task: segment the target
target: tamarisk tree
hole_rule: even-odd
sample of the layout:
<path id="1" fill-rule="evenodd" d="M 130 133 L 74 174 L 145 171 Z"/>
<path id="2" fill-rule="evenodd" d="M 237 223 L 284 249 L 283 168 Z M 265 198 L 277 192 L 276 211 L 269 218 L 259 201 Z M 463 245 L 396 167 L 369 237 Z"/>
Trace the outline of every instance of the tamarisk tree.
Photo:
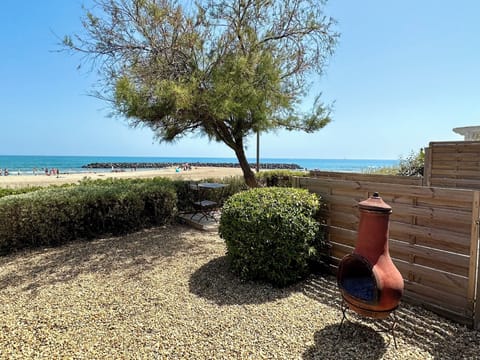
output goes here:
<path id="1" fill-rule="evenodd" d="M 145 126 L 151 128 L 158 140 L 170 142 L 192 133 L 204 134 L 211 140 L 224 143 L 233 150 L 242 169 L 246 183 L 252 187 L 258 185 L 245 155 L 246 138 L 256 132 L 266 132 L 281 128 L 311 132 L 319 130 L 330 121 L 330 108 L 321 103 L 318 95 L 312 109 L 306 113 L 299 105 L 311 86 L 309 79 L 313 74 L 321 74 L 329 57 L 333 51 L 338 35 L 334 30 L 335 21 L 323 14 L 324 0 L 201 0 L 197 2 L 168 0 L 93 0 L 93 7 L 85 10 L 82 19 L 83 29 L 81 33 L 66 36 L 63 40 L 64 49 L 83 54 L 82 61 L 89 62 L 99 75 L 99 83 L 95 95 L 111 103 L 114 112 L 125 118 L 131 126 Z"/>

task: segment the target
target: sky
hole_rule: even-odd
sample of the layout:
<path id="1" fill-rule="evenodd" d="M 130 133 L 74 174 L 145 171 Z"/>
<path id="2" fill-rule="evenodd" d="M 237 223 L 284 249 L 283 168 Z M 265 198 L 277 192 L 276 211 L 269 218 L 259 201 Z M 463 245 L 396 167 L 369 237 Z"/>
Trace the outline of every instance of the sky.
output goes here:
<path id="1" fill-rule="evenodd" d="M 322 77 L 314 80 L 308 96 L 321 92 L 323 101 L 333 104 L 332 122 L 314 134 L 282 131 L 261 135 L 260 158 L 377 159 L 398 159 L 427 146 L 430 142 L 460 140 L 464 138 L 451 130 L 456 127 L 480 125 L 480 20 L 480 2 L 475 0 L 448 1 L 444 0 L 365 0 L 361 1 L 329 0 L 324 12 L 337 20 L 336 30 L 341 34 L 335 53 L 330 59 Z M 193 157 L 234 157 L 234 153 L 225 145 L 212 142 L 198 136 L 183 139 L 173 144 L 158 144 L 149 128 L 129 128 L 124 119 L 110 116 L 111 111 L 105 103 L 89 95 L 95 82 L 95 74 L 77 66 L 81 63 L 81 57 L 58 51 L 61 37 L 81 32 L 82 3 L 90 8 L 91 0 L 3 0 L 0 15 L 0 155 L 166 156 Z M 254 159 L 256 152 L 256 141 L 253 137 L 248 139 L 247 156 Z"/>

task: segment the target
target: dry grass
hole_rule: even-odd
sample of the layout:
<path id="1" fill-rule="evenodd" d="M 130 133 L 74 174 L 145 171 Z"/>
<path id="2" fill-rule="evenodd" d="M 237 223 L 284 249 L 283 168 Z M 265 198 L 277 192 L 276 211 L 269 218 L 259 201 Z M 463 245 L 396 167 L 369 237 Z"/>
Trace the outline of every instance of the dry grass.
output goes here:
<path id="1" fill-rule="evenodd" d="M 216 233 L 202 232 L 178 225 L 166 228 L 150 229 L 123 237 L 102 239 L 90 242 L 76 242 L 62 247 L 28 251 L 0 258 L 0 358 L 64 358 L 87 359 L 97 358 L 194 359 L 351 359 L 474 358 L 480 355 L 480 333 L 445 320 L 421 308 L 403 304 L 398 312 L 399 321 L 396 332 L 398 347 L 397 351 L 389 334 L 375 332 L 387 325 L 383 322 L 369 322 L 356 318 L 339 332 L 341 316 L 338 293 L 333 278 L 313 276 L 300 284 L 284 289 L 276 289 L 268 285 L 241 282 L 228 271 L 224 244 Z"/>

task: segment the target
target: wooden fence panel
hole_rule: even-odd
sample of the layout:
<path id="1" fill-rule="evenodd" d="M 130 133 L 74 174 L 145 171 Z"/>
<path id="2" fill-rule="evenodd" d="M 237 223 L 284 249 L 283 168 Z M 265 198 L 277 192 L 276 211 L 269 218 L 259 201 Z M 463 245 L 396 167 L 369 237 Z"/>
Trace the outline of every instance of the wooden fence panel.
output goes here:
<path id="1" fill-rule="evenodd" d="M 453 188 L 459 188 L 480 189 L 480 141 L 457 141 L 455 142 L 431 142 L 426 150 L 425 167 L 425 178 L 427 186 L 437 186 Z"/>
<path id="2" fill-rule="evenodd" d="M 358 202 L 366 199 L 375 192 L 379 192 L 384 201 L 392 206 L 393 212 L 390 218 L 390 254 L 405 280 L 405 299 L 419 302 L 448 317 L 469 325 L 477 325 L 480 317 L 476 308 L 475 298 L 477 289 L 478 227 L 479 205 L 480 192 L 464 189 L 452 189 L 420 186 L 406 184 L 373 182 L 370 177 L 367 182 L 350 176 L 344 179 L 337 177 L 295 178 L 294 183 L 297 187 L 305 188 L 322 196 L 328 204 L 328 219 L 329 237 L 332 244 L 332 268 L 334 272 L 342 257 L 352 252 L 355 245 L 360 214 L 358 208 Z"/>

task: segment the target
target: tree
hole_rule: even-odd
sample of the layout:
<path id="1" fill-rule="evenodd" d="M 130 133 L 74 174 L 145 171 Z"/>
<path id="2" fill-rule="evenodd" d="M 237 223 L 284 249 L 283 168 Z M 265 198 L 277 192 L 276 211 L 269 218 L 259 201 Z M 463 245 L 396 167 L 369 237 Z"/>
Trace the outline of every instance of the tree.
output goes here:
<path id="1" fill-rule="evenodd" d="M 281 128 L 311 132 L 321 129 L 330 121 L 330 108 L 321 103 L 318 95 L 311 112 L 300 111 L 300 103 L 310 85 L 308 78 L 313 74 L 321 74 L 328 58 L 332 54 L 338 35 L 333 30 L 334 20 L 325 16 L 322 10 L 324 0 L 206 0 L 195 3 L 185 0 L 183 4 L 174 0 L 94 0 L 95 7 L 86 10 L 82 22 L 85 32 L 65 37 L 62 43 L 66 48 L 85 55 L 84 60 L 98 70 L 100 78 L 96 96 L 110 102 L 117 115 L 125 117 L 131 126 L 146 126 L 151 128 L 159 141 L 174 141 L 190 133 L 199 133 L 214 141 L 223 142 L 234 151 L 241 167 L 247 184 L 252 187 L 258 185 L 245 155 L 245 139 L 254 132 L 265 132 Z"/>

